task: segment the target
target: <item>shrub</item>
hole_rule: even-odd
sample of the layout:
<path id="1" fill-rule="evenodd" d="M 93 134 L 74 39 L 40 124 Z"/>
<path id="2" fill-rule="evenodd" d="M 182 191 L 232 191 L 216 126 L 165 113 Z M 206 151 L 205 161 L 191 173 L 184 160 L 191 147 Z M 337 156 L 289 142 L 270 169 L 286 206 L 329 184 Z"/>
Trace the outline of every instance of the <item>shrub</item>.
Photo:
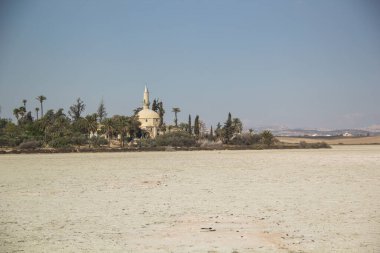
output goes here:
<path id="1" fill-rule="evenodd" d="M 8 142 L 9 144 L 9 138 L 8 138 L 4 136 L 0 136 L 0 147 L 7 146 L 9 146 Z"/>
<path id="2" fill-rule="evenodd" d="M 312 149 L 325 148 L 331 148 L 331 146 L 325 142 L 308 143 L 304 141 L 301 141 L 299 144 L 300 147 L 303 148 L 308 149 L 308 148 Z"/>
<path id="3" fill-rule="evenodd" d="M 261 138 L 260 137 L 260 136 L 256 134 L 252 134 L 246 133 L 245 134 L 237 135 L 230 141 L 230 144 L 235 145 L 251 145 L 259 143 Z"/>
<path id="4" fill-rule="evenodd" d="M 207 140 L 203 139 L 205 140 L 201 140 L 197 142 L 200 147 L 205 148 L 221 148 L 223 145 L 222 141 L 216 141 L 218 142 Z"/>
<path id="5" fill-rule="evenodd" d="M 104 137 L 100 137 L 98 140 L 99 145 L 108 145 L 108 140 Z"/>
<path id="6" fill-rule="evenodd" d="M 91 142 L 89 143 L 95 147 L 98 147 L 103 145 L 107 145 L 108 143 L 108 142 L 104 137 L 94 136 L 92 137 L 91 137 L 89 141 Z"/>
<path id="7" fill-rule="evenodd" d="M 7 136 L 0 136 L 0 147 L 9 146 L 7 147 L 12 147 L 16 146 L 16 141 L 14 139 Z"/>
<path id="8" fill-rule="evenodd" d="M 66 148 L 70 146 L 71 140 L 69 138 L 65 137 L 59 137 L 54 139 L 49 142 L 49 146 L 50 146 L 54 148 Z"/>
<path id="9" fill-rule="evenodd" d="M 300 141 L 299 146 L 302 148 L 307 148 L 308 144 L 306 141 Z"/>
<path id="10" fill-rule="evenodd" d="M 196 139 L 188 133 L 179 131 L 180 132 L 173 132 L 166 134 L 157 136 L 155 140 L 155 144 L 158 146 L 165 146 L 182 147 L 186 147 L 195 146 L 196 144 Z"/>
<path id="11" fill-rule="evenodd" d="M 156 147 L 156 143 L 155 140 L 151 139 L 141 139 L 139 142 L 140 147 L 148 148 L 155 147 Z"/>
<path id="12" fill-rule="evenodd" d="M 331 148 L 331 146 L 325 142 L 317 142 L 319 143 L 314 143 L 314 148 Z"/>
<path id="13" fill-rule="evenodd" d="M 79 134 L 75 134 L 72 138 L 71 136 L 71 143 L 75 145 L 79 146 L 83 145 L 87 143 L 87 139 L 86 135 L 78 133 Z"/>
<path id="14" fill-rule="evenodd" d="M 42 143 L 41 142 L 32 140 L 33 141 L 26 141 L 20 144 L 19 147 L 21 149 L 34 149 L 38 148 L 42 146 Z"/>
<path id="15" fill-rule="evenodd" d="M 268 146 L 270 146 L 276 142 L 277 140 L 270 131 L 266 130 L 264 131 L 260 134 L 261 140 L 262 143 Z"/>

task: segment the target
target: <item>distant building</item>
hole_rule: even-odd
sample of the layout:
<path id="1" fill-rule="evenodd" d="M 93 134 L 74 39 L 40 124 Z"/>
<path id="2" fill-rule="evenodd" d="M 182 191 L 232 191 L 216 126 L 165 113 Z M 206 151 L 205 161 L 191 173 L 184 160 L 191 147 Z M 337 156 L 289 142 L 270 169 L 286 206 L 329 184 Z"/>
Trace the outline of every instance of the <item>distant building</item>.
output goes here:
<path id="1" fill-rule="evenodd" d="M 343 137 L 351 137 L 354 135 L 348 132 L 345 132 L 343 135 Z"/>
<path id="2" fill-rule="evenodd" d="M 150 105 L 149 98 L 149 92 L 146 86 L 145 85 L 143 104 L 143 109 L 140 111 L 138 113 L 139 120 L 141 124 L 141 129 L 142 129 L 149 133 L 149 134 L 151 138 L 155 138 L 156 137 L 158 132 L 158 128 L 160 124 L 160 117 L 158 113 L 150 109 L 149 110 Z"/>

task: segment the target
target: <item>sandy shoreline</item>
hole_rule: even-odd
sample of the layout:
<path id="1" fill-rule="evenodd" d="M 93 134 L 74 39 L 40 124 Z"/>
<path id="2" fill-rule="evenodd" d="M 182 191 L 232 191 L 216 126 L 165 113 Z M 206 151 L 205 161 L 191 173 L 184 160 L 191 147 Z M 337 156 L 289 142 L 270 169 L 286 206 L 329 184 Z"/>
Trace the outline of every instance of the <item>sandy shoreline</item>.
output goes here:
<path id="1" fill-rule="evenodd" d="M 0 159 L 0 252 L 7 252 L 217 252 L 380 252 L 380 146 L 339 146 L 332 149 L 310 150 L 213 151 L 173 152 L 105 153 L 3 155 Z"/>

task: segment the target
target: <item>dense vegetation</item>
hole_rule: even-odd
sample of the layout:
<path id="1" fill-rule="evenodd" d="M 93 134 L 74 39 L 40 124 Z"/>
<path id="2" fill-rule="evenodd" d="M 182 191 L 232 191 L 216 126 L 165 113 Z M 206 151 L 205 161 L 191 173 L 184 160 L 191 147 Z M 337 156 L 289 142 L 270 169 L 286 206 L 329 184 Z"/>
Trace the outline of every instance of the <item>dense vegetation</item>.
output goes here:
<path id="1" fill-rule="evenodd" d="M 118 139 L 121 147 L 124 147 L 125 143 L 134 138 L 140 138 L 144 133 L 140 128 L 140 123 L 136 116 L 125 116 L 115 115 L 110 118 L 106 118 L 106 113 L 104 103 L 100 103 L 97 113 L 84 116 L 83 113 L 86 107 L 82 100 L 78 98 L 66 115 L 62 109 L 55 111 L 50 109 L 43 115 L 43 107 L 36 109 L 36 118 L 33 118 L 31 112 L 26 112 L 26 99 L 23 106 L 14 110 L 14 114 L 18 123 L 16 125 L 10 119 L 0 119 L 0 147 L 6 146 L 13 147 L 19 146 L 22 149 L 30 149 L 40 147 L 65 148 L 66 147 L 87 145 L 90 147 L 97 147 L 109 144 L 111 139 Z M 38 100 L 42 97 L 46 100 L 47 99 L 41 95 Z M 41 112 L 39 117 L 39 111 Z"/>
<path id="2" fill-rule="evenodd" d="M 69 148 L 81 148 L 113 147 L 118 146 L 122 148 L 127 144 L 138 148 L 177 147 L 221 148 L 226 147 L 244 147 L 257 149 L 268 148 L 288 148 L 288 146 L 281 145 L 269 130 L 257 134 L 251 129 L 243 134 L 243 124 L 239 118 L 232 118 L 231 112 L 222 126 L 219 122 L 215 129 L 211 126 L 209 131 L 197 114 L 192 122 L 190 114 L 187 123 L 178 123 L 177 114 L 182 111 L 177 107 L 173 108 L 174 118 L 174 125 L 166 126 L 161 119 L 159 127 L 159 135 L 154 139 L 149 139 L 149 134 L 140 128 L 140 123 L 137 115 L 141 108 L 136 108 L 132 116 L 115 115 L 107 118 L 106 108 L 102 100 L 96 113 L 84 115 L 86 104 L 79 98 L 71 105 L 67 114 L 61 109 L 56 111 L 52 110 L 43 113 L 43 103 L 47 98 L 42 95 L 35 98 L 40 102 L 40 107 L 35 108 L 36 117 L 32 117 L 32 112 L 26 110 L 27 100 L 22 101 L 23 105 L 13 111 L 16 120 L 16 124 L 9 119 L 0 119 L 0 147 L 16 147 L 20 149 L 52 148 L 56 149 Z M 156 111 L 162 119 L 165 112 L 162 101 L 155 99 L 152 105 L 152 110 Z M 310 144 L 302 142 L 296 147 L 303 148 L 324 148 L 329 146 L 324 143 Z"/>

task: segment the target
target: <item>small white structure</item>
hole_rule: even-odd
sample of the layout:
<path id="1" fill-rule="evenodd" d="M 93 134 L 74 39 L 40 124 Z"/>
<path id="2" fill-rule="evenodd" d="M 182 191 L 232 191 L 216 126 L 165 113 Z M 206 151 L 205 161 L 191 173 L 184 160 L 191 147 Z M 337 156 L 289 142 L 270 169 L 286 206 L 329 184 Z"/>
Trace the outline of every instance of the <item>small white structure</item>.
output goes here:
<path id="1" fill-rule="evenodd" d="M 98 133 L 99 132 L 95 131 L 96 132 L 90 131 L 90 135 L 89 136 L 90 138 L 94 137 L 98 137 Z"/>
<path id="2" fill-rule="evenodd" d="M 353 135 L 351 133 L 347 132 L 342 135 L 345 137 L 352 137 Z"/>
<path id="3" fill-rule="evenodd" d="M 145 85 L 144 96 L 143 105 L 143 109 L 139 112 L 138 113 L 139 120 L 141 124 L 141 129 L 142 129 L 148 132 L 151 138 L 155 138 L 156 137 L 158 132 L 158 128 L 160 124 L 160 117 L 158 113 L 150 109 L 149 108 L 150 104 L 149 99 L 149 92 L 146 86 Z"/>

